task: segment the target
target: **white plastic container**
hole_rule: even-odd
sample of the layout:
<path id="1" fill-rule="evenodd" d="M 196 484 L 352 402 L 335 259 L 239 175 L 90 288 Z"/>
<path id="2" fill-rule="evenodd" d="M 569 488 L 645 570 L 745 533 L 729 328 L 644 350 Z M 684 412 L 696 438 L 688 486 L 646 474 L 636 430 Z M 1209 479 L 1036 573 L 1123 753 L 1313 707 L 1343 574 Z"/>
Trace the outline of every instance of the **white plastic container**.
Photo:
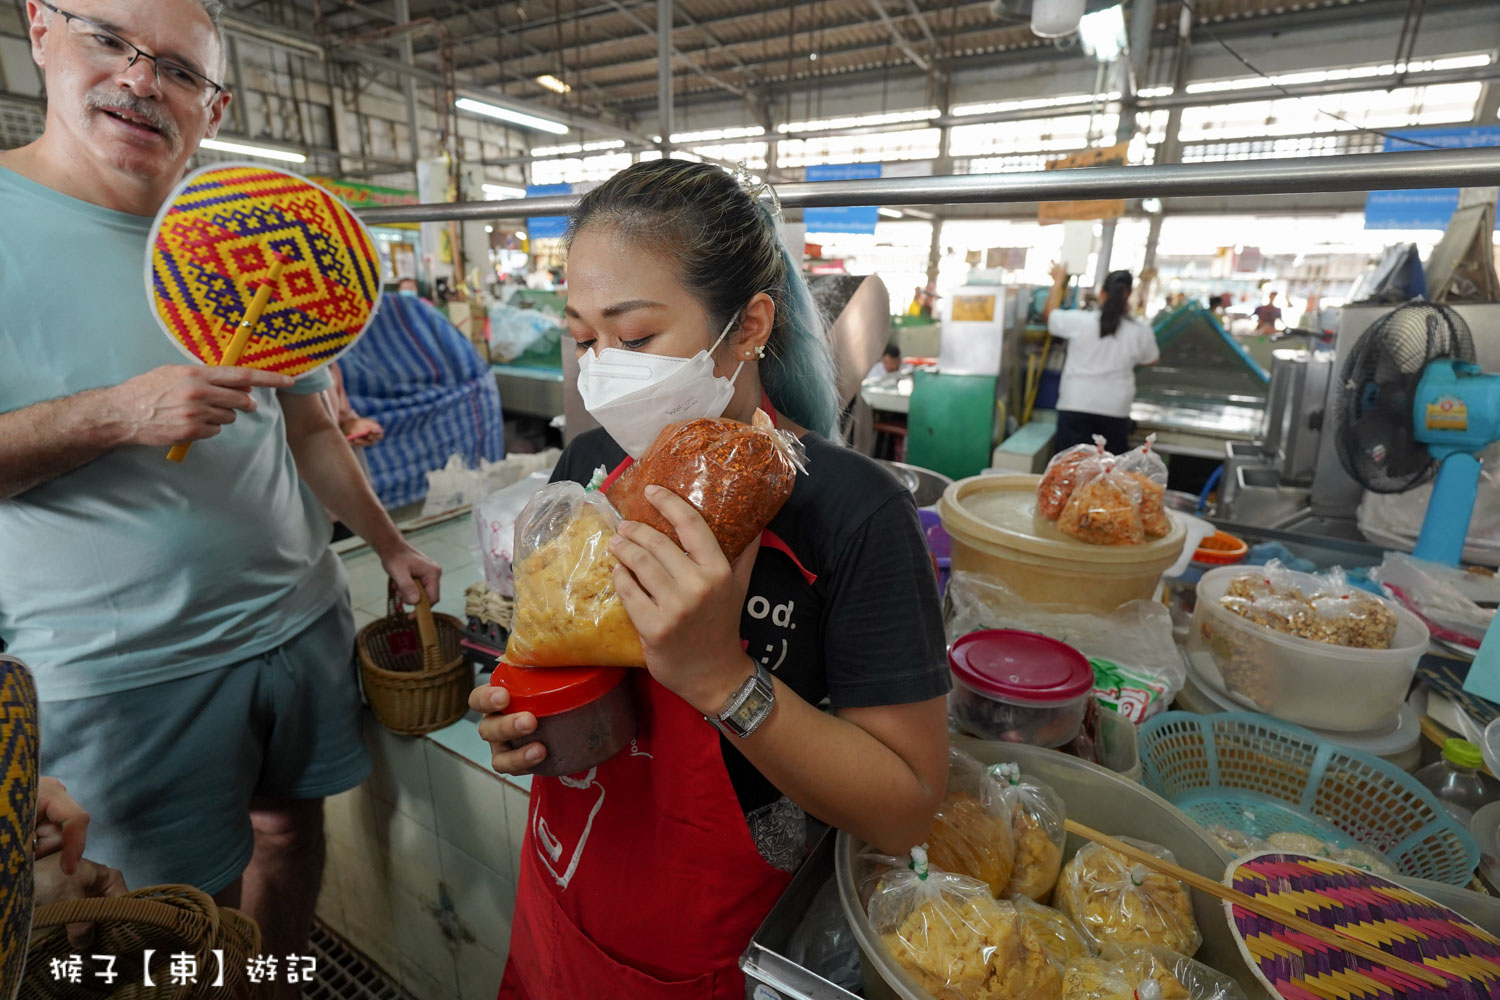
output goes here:
<path id="1" fill-rule="evenodd" d="M 1387 601 L 1398 622 L 1391 650 L 1342 647 L 1284 634 L 1234 614 L 1219 604 L 1232 580 L 1247 573 L 1246 567 L 1230 566 L 1207 572 L 1197 586 L 1197 602 L 1189 638 L 1189 653 L 1200 679 L 1241 705 L 1296 724 L 1337 733 L 1373 730 L 1388 724 L 1405 702 L 1419 659 L 1428 649 L 1429 631 L 1420 619 L 1404 608 Z M 1290 579 L 1310 592 L 1320 585 L 1317 577 L 1291 572 Z"/>

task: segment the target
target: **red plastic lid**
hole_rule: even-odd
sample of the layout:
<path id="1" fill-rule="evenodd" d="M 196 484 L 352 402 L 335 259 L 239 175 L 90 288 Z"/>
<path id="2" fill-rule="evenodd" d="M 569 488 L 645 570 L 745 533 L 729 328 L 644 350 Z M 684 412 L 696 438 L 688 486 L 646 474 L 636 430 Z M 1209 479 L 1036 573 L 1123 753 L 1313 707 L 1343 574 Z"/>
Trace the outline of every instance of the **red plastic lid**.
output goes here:
<path id="1" fill-rule="evenodd" d="M 1093 670 L 1085 656 L 1071 646 L 1046 636 L 1018 630 L 991 629 L 964 635 L 951 646 L 948 661 L 955 677 L 977 692 L 1016 702 L 1035 704 L 1056 704 L 1074 700 L 1090 691 L 1094 684 Z"/>
<path id="2" fill-rule="evenodd" d="M 611 691 L 625 679 L 628 668 L 595 667 L 575 668 L 537 668 L 514 666 L 502 660 L 492 674 L 491 685 L 506 688 L 511 697 L 511 711 L 526 711 L 540 717 L 557 715 L 577 708 L 596 700 Z"/>

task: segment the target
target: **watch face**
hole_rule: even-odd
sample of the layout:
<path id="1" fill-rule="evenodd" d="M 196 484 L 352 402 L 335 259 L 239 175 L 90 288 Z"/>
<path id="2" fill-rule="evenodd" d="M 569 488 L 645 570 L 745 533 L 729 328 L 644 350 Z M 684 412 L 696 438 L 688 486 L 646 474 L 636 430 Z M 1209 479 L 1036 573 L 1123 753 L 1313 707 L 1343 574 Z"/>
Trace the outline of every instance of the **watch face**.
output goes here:
<path id="1" fill-rule="evenodd" d="M 769 715 L 774 702 L 774 688 L 763 679 L 758 670 L 747 696 L 727 722 L 744 736 L 751 734 Z"/>

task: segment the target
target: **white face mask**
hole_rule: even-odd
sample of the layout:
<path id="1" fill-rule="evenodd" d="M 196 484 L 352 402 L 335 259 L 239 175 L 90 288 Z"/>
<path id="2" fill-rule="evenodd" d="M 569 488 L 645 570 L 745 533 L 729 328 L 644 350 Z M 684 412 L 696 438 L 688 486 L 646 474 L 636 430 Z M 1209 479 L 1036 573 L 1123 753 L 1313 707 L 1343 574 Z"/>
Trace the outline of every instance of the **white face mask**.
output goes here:
<path id="1" fill-rule="evenodd" d="M 733 396 L 734 382 L 744 365 L 742 361 L 729 379 L 715 376 L 712 355 L 739 317 L 737 311 L 711 347 L 687 359 L 611 348 L 599 352 L 587 351 L 579 357 L 578 387 L 585 408 L 632 458 L 640 458 L 667 424 L 702 418 L 721 416 Z"/>

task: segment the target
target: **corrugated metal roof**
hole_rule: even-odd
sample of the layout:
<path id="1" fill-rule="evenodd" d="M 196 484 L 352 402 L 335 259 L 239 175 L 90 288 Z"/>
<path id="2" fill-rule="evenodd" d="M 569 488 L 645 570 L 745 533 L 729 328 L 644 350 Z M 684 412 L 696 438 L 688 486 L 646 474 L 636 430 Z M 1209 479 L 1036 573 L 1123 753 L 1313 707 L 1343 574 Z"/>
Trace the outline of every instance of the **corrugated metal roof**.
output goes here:
<path id="1" fill-rule="evenodd" d="M 742 96 L 787 79 L 831 81 L 844 74 L 888 67 L 894 72 L 913 67 L 912 53 L 932 65 L 942 65 L 949 55 L 969 59 L 1051 45 L 1032 35 L 1028 26 L 995 18 L 988 0 L 808 0 L 766 7 L 763 0 L 676 0 L 674 90 L 679 97 L 739 91 Z M 542 104 L 615 112 L 655 102 L 657 86 L 656 0 L 411 0 L 412 18 L 439 22 L 463 83 L 504 87 L 508 93 Z M 1216 22 L 1377 3 L 1391 0 L 1195 0 L 1193 7 L 1200 20 Z M 326 30 L 337 37 L 365 36 L 366 44 L 390 44 L 388 40 L 369 40 L 369 30 L 390 30 L 390 15 L 350 0 L 324 0 Z M 437 33 L 422 29 L 414 40 L 419 64 L 436 70 L 442 46 Z M 1170 0 L 1158 0 L 1157 27 L 1169 29 L 1177 23 L 1180 7 Z M 570 84 L 572 92 L 560 97 L 534 81 L 541 74 L 553 74 Z M 313 0 L 297 0 L 310 21 Z M 877 14 L 877 4 L 886 11 L 889 25 Z"/>

